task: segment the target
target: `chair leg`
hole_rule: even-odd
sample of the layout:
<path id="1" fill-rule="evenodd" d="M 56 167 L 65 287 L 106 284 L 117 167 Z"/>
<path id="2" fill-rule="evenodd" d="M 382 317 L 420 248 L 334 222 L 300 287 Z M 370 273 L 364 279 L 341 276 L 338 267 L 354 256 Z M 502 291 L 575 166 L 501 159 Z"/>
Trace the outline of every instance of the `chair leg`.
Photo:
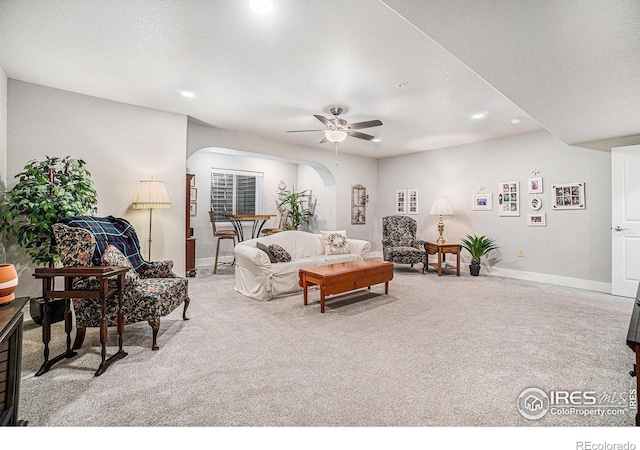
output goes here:
<path id="1" fill-rule="evenodd" d="M 82 345 L 86 334 L 86 327 L 77 327 L 76 331 L 76 335 L 74 343 L 72 349 L 75 350 L 79 349 Z"/>
<path id="2" fill-rule="evenodd" d="M 217 241 L 216 252 L 214 270 L 214 274 L 218 273 L 217 272 L 218 259 L 220 242 L 220 238 L 218 236 Z"/>
<path id="3" fill-rule="evenodd" d="M 184 302 L 183 319 L 184 320 L 189 320 L 189 319 L 186 315 L 187 309 L 189 305 L 190 301 L 189 297 L 188 299 L 187 297 Z"/>
<path id="4" fill-rule="evenodd" d="M 154 351 L 159 350 L 159 348 L 157 344 L 157 336 L 160 326 L 160 320 L 154 321 L 150 319 L 149 318 L 148 322 L 152 329 L 153 335 L 152 346 L 152 350 Z"/>

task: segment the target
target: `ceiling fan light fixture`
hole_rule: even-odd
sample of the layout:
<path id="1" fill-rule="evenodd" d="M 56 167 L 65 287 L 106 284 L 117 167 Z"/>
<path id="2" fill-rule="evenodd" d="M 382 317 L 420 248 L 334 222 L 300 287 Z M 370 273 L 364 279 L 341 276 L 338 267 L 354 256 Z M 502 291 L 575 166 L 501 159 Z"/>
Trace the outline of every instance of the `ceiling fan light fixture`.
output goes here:
<path id="1" fill-rule="evenodd" d="M 326 139 L 333 143 L 339 143 L 343 142 L 346 138 L 348 134 L 346 131 L 342 130 L 327 130 L 326 129 L 325 134 Z"/>

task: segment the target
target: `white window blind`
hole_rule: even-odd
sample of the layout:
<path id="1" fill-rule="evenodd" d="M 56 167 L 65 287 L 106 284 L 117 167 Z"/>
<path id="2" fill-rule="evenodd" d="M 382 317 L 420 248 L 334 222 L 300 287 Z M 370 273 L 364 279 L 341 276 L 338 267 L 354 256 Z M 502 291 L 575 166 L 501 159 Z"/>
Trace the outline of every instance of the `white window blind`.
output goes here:
<path id="1" fill-rule="evenodd" d="M 255 172 L 238 171 L 225 169 L 219 169 L 213 168 L 211 174 L 211 208 L 214 213 L 214 217 L 216 221 L 228 221 L 226 215 L 233 214 L 261 214 L 263 201 L 262 197 L 263 177 L 263 173 Z"/>

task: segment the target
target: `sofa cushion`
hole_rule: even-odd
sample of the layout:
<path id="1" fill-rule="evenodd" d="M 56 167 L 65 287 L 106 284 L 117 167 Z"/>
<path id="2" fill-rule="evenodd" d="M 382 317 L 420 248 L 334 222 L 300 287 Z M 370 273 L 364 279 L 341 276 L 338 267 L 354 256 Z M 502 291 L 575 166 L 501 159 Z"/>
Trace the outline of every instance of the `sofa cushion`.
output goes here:
<path id="1" fill-rule="evenodd" d="M 339 231 L 323 231 L 321 232 L 325 249 L 325 254 L 328 255 L 347 254 L 351 253 L 350 245 L 347 240 L 346 230 L 341 230 Z"/>
<path id="2" fill-rule="evenodd" d="M 277 263 L 278 261 L 274 255 L 267 246 L 257 241 L 256 246 L 256 247 L 261 250 L 267 254 L 269 258 L 271 263 Z"/>
<path id="3" fill-rule="evenodd" d="M 283 248 L 280 245 L 276 244 L 272 244 L 268 246 L 269 251 L 270 251 L 278 262 L 287 262 L 291 261 L 291 257 L 289 253 Z"/>

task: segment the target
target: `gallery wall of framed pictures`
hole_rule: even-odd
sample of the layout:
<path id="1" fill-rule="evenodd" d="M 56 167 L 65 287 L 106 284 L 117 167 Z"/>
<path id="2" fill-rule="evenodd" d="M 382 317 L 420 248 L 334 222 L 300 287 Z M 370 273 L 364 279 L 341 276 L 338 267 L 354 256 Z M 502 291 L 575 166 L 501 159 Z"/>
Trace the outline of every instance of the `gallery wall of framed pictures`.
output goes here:
<path id="1" fill-rule="evenodd" d="M 585 187 L 585 182 L 552 183 L 551 188 L 547 194 L 547 199 L 543 196 L 544 190 L 543 178 L 538 170 L 534 169 L 526 181 L 528 197 L 525 201 L 525 210 L 527 205 L 531 212 L 526 214 L 528 227 L 547 227 L 547 214 L 542 210 L 545 204 L 553 210 L 582 210 L 586 208 Z M 521 194 L 519 181 L 506 181 L 498 184 L 497 201 L 498 216 L 503 217 L 520 217 L 520 207 Z M 480 186 L 478 191 L 472 195 L 472 211 L 489 211 L 493 210 L 492 199 L 492 193 L 486 191 L 484 186 Z"/>

